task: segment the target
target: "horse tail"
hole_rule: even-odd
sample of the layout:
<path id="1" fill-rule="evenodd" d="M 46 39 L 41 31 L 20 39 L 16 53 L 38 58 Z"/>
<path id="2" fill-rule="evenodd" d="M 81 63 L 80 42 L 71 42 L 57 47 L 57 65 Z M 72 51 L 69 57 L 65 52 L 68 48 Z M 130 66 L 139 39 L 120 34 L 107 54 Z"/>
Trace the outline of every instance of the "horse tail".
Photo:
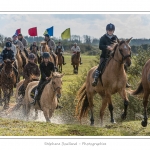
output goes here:
<path id="1" fill-rule="evenodd" d="M 133 95 L 137 95 L 143 93 L 143 88 L 142 81 L 141 81 L 137 89 L 132 92 L 131 94 Z"/>
<path id="2" fill-rule="evenodd" d="M 78 101 L 76 108 L 76 115 L 81 122 L 81 118 L 87 116 L 88 108 L 89 108 L 89 104 L 86 90 L 86 84 L 85 82 L 79 90 L 77 94 L 77 97 L 76 97 Z"/>

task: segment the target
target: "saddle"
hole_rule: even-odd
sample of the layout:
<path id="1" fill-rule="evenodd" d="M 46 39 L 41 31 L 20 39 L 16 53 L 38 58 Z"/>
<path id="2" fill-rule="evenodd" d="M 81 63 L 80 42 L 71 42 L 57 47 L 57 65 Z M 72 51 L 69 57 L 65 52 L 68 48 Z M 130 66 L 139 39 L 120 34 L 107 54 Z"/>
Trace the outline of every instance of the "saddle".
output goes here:
<path id="1" fill-rule="evenodd" d="M 104 60 L 100 65 L 100 72 L 101 72 L 99 76 L 102 86 L 103 86 L 102 80 L 102 76 L 105 70 L 107 65 L 111 59 L 113 57 L 111 57 L 104 59 Z M 96 71 L 97 70 L 95 70 L 92 76 L 94 78 Z"/>
<path id="2" fill-rule="evenodd" d="M 40 85 L 38 92 L 37 99 L 38 100 L 40 100 L 42 93 L 45 87 L 50 81 L 46 81 L 44 82 Z M 37 87 L 36 85 L 31 91 L 30 95 L 32 99 L 33 98 L 35 97 L 35 91 Z"/>

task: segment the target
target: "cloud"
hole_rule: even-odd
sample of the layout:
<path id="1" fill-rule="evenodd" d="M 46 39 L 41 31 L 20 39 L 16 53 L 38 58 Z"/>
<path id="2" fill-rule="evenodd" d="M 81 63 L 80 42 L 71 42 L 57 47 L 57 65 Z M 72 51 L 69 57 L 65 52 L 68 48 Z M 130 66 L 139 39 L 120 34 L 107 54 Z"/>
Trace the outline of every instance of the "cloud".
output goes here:
<path id="1" fill-rule="evenodd" d="M 149 29 L 150 15 L 148 14 L 94 14 L 11 14 L 1 14 L 0 17 L 0 32 L 5 36 L 11 36 L 15 33 L 16 29 L 21 28 L 23 35 L 28 35 L 28 30 L 29 28 L 37 26 L 38 30 L 38 35 L 42 37 L 45 30 L 45 29 L 54 26 L 54 36 L 56 37 L 60 37 L 61 33 L 67 28 L 71 27 L 71 34 L 83 36 L 84 35 L 89 35 L 93 37 L 100 38 L 104 33 L 105 35 L 106 24 L 111 23 L 115 24 L 116 28 L 115 33 L 118 37 L 128 38 L 132 37 L 137 38 L 149 38 L 149 32 L 148 34 Z"/>

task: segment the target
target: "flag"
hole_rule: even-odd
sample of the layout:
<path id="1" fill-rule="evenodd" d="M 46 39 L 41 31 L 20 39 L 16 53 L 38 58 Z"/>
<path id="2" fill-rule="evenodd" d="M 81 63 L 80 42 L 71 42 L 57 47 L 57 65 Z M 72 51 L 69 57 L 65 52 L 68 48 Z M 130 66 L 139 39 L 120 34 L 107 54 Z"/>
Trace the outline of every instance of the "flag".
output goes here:
<path id="1" fill-rule="evenodd" d="M 53 26 L 45 30 L 44 34 L 42 35 L 48 34 L 49 36 L 53 36 Z"/>
<path id="2" fill-rule="evenodd" d="M 17 29 L 15 33 L 15 35 L 19 36 L 17 35 L 21 33 L 21 29 Z"/>
<path id="3" fill-rule="evenodd" d="M 71 37 L 70 32 L 70 28 L 68 28 L 63 32 L 61 34 L 61 38 L 64 39 L 69 39 Z"/>
<path id="4" fill-rule="evenodd" d="M 28 31 L 29 35 L 32 36 L 37 36 L 37 27 L 32 27 L 34 28 L 30 28 Z"/>

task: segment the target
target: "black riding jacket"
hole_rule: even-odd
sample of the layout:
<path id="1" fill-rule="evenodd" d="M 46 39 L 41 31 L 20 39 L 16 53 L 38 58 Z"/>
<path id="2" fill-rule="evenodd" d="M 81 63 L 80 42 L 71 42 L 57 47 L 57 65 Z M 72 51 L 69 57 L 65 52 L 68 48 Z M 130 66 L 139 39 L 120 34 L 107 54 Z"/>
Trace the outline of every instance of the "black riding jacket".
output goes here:
<path id="1" fill-rule="evenodd" d="M 105 35 L 107 34 L 105 34 L 100 38 L 99 45 L 99 49 L 102 50 L 101 56 L 99 57 L 104 58 L 110 57 L 109 56 L 109 52 L 111 51 L 107 50 L 107 46 L 110 46 L 113 42 L 117 40 L 117 36 L 116 35 L 112 35 L 114 36 L 110 39 L 110 38 Z"/>

